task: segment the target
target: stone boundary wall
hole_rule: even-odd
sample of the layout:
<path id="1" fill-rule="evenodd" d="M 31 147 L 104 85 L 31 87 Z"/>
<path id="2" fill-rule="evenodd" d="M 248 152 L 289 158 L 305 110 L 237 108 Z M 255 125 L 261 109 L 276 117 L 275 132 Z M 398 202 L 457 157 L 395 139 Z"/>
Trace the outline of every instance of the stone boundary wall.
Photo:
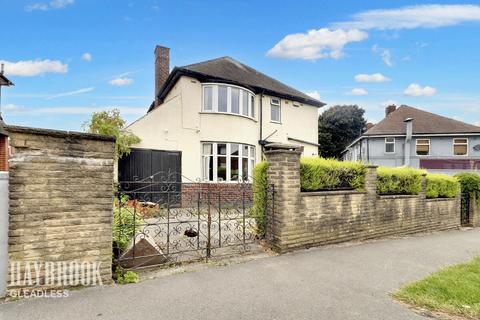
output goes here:
<path id="1" fill-rule="evenodd" d="M 347 191 L 315 192 L 300 192 L 300 159 L 301 151 L 294 146 L 282 145 L 269 145 L 265 153 L 269 165 L 267 173 L 269 183 L 275 184 L 275 210 L 272 217 L 268 217 L 267 240 L 277 251 L 283 252 L 295 249 L 355 240 L 361 240 L 426 231 L 442 230 L 460 227 L 460 197 L 452 199 L 426 199 L 426 180 L 423 176 L 422 191 L 419 196 L 377 196 L 376 191 L 376 166 L 369 166 L 366 178 L 365 192 Z"/>
<path id="2" fill-rule="evenodd" d="M 8 189 L 8 185 L 9 177 L 8 172 L 0 172 L 0 297 L 5 296 L 7 284 L 8 264 L 8 209 L 9 193 Z"/>
<path id="3" fill-rule="evenodd" d="M 24 274 L 27 262 L 94 262 L 101 263 L 98 269 L 103 283 L 111 282 L 113 183 L 115 138 L 89 134 L 8 126 L 13 153 L 9 161 L 10 167 L 10 195 L 8 252 L 10 264 L 20 262 L 20 269 L 10 267 L 8 289 L 28 288 L 26 284 L 10 281 Z M 40 272 L 41 289 L 62 288 L 67 282 L 61 280 L 66 278 L 67 274 L 56 277 L 54 283 L 45 283 L 45 269 Z M 39 288 L 35 282 L 34 289 Z"/>

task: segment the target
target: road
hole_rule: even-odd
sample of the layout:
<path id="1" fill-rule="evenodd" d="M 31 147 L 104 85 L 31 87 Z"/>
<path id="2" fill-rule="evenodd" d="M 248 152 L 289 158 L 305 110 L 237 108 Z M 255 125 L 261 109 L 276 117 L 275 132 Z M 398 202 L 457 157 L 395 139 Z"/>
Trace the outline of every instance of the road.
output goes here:
<path id="1" fill-rule="evenodd" d="M 412 311 L 392 301 L 389 295 L 403 284 L 421 278 L 443 266 L 461 262 L 480 254 L 480 229 L 468 230 L 458 230 L 412 236 L 404 238 L 380 240 L 359 244 L 318 248 L 222 267 L 214 266 L 191 272 L 167 276 L 132 285 L 120 286 L 116 285 L 73 291 L 68 298 L 23 300 L 0 305 L 0 319 L 209 319 L 390 319 L 424 319 Z"/>

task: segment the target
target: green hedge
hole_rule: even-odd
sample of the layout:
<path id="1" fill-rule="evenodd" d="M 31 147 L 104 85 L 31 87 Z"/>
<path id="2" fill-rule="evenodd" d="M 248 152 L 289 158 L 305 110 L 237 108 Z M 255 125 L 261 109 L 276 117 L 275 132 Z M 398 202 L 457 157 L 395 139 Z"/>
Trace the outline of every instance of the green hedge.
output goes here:
<path id="1" fill-rule="evenodd" d="M 480 175 L 479 175 L 475 173 L 460 173 L 456 175 L 455 176 L 458 180 L 460 184 L 462 193 L 466 194 L 470 194 L 471 196 L 476 197 L 478 203 L 480 206 Z"/>
<path id="2" fill-rule="evenodd" d="M 418 195 L 421 191 L 422 187 L 421 184 L 423 171 L 411 168 L 395 168 L 379 167 L 377 170 L 377 193 L 381 195 L 391 195 L 395 194 L 412 195 Z"/>
<path id="3" fill-rule="evenodd" d="M 300 159 L 300 179 L 302 191 L 310 191 L 348 189 L 360 190 L 364 188 L 367 169 L 364 165 L 358 162 L 340 161 L 332 159 L 327 159 L 315 157 L 305 157 Z"/>
<path id="4" fill-rule="evenodd" d="M 254 202 L 252 210 L 252 215 L 256 222 L 256 232 L 259 237 L 263 237 L 265 233 L 265 227 L 266 211 L 268 199 L 268 187 L 267 176 L 268 162 L 260 162 L 254 167 L 253 172 L 253 194 Z"/>
<path id="5" fill-rule="evenodd" d="M 458 195 L 460 190 L 460 186 L 457 179 L 454 177 L 443 174 L 427 174 L 426 178 L 427 180 L 427 198 L 453 198 Z"/>

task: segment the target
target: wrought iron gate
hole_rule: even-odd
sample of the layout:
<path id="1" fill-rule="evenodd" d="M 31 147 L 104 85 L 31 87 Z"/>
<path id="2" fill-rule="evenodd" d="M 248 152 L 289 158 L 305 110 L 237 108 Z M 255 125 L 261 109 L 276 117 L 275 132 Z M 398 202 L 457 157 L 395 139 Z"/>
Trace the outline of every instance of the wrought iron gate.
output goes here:
<path id="1" fill-rule="evenodd" d="M 254 195 L 251 183 L 222 183 L 216 184 L 192 182 L 192 183 L 179 182 L 178 174 L 166 173 L 153 176 L 148 180 L 120 182 L 115 200 L 113 233 L 114 245 L 114 263 L 125 269 L 205 259 L 215 256 L 231 255 L 250 251 L 252 247 L 261 236 L 261 226 L 256 218 L 260 216 L 260 210 L 273 216 L 274 209 L 272 200 L 274 192 L 273 185 L 260 195 Z M 254 205 L 254 200 L 257 196 L 266 200 L 261 207 Z"/>
<path id="2" fill-rule="evenodd" d="M 461 198 L 461 225 L 464 226 L 469 225 L 470 223 L 470 216 L 469 218 L 470 211 L 470 196 L 471 195 L 462 193 Z"/>

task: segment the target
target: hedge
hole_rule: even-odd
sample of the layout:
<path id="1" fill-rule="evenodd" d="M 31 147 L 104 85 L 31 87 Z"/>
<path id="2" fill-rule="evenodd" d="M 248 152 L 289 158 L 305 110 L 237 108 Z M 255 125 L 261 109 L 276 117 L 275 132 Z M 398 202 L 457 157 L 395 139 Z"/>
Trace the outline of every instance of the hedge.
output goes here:
<path id="1" fill-rule="evenodd" d="M 265 233 L 266 211 L 267 204 L 268 200 L 268 187 L 267 176 L 268 162 L 260 162 L 254 167 L 253 172 L 253 195 L 254 203 L 252 209 L 252 215 L 256 222 L 256 232 L 259 237 L 263 237 Z"/>
<path id="2" fill-rule="evenodd" d="M 395 168 L 379 167 L 377 170 L 377 193 L 381 195 L 391 195 L 395 194 L 412 195 L 418 195 L 422 189 L 421 181 L 422 183 L 422 175 L 424 171 L 416 169 L 404 167 L 405 168 Z"/>
<path id="3" fill-rule="evenodd" d="M 308 191 L 332 190 L 345 189 L 350 189 L 359 190 L 364 188 L 365 182 L 365 178 L 367 170 L 366 166 L 358 162 L 341 161 L 332 159 L 327 159 L 315 157 L 304 157 L 300 159 L 300 175 L 301 191 Z"/>
<path id="4" fill-rule="evenodd" d="M 460 190 L 460 186 L 456 178 L 448 175 L 442 174 L 427 174 L 426 178 L 427 182 L 427 198 L 453 198 L 458 195 Z"/>
<path id="5" fill-rule="evenodd" d="M 454 176 L 458 179 L 458 180 L 460 184 L 462 193 L 471 195 L 472 196 L 476 198 L 479 205 L 480 205 L 480 175 L 473 173 L 460 173 Z"/>

